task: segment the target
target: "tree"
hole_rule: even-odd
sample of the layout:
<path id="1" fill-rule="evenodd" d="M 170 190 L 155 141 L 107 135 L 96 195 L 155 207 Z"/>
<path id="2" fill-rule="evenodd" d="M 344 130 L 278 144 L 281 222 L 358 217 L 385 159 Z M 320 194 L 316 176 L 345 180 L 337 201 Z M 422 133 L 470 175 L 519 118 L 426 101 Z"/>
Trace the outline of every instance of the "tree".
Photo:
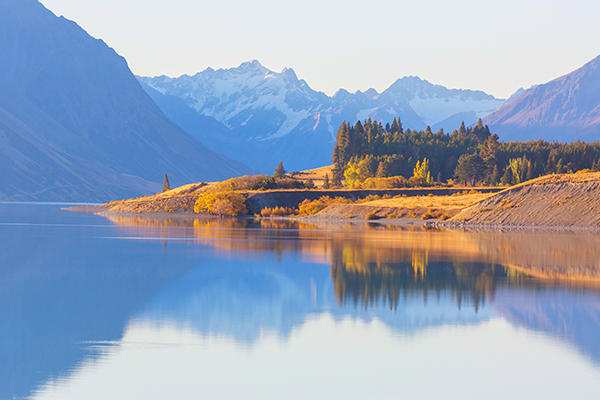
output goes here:
<path id="1" fill-rule="evenodd" d="M 466 134 L 466 129 L 464 121 L 463 120 L 458 131 L 458 134 L 461 136 L 465 136 Z"/>
<path id="2" fill-rule="evenodd" d="M 417 186 L 421 186 L 430 185 L 433 183 L 433 179 L 431 178 L 431 174 L 429 170 L 429 160 L 425 157 L 422 162 L 417 161 L 415 168 L 413 170 L 413 176 L 411 179 L 413 185 Z"/>
<path id="3" fill-rule="evenodd" d="M 464 182 L 469 183 L 474 186 L 476 182 L 480 181 L 484 177 L 484 173 L 485 165 L 483 161 L 477 153 L 469 155 L 463 155 L 459 158 L 457 168 L 456 166 L 455 175 L 459 180 Z"/>
<path id="4" fill-rule="evenodd" d="M 168 191 L 171 190 L 169 180 L 167 174 L 168 173 L 165 173 L 164 178 L 163 188 L 162 191 L 163 193 Z"/>
<path id="5" fill-rule="evenodd" d="M 501 179 L 501 183 L 504 185 L 511 185 L 513 181 L 513 176 L 512 169 L 509 167 L 507 167 Z"/>
<path id="6" fill-rule="evenodd" d="M 501 179 L 499 170 L 496 164 L 493 169 L 492 173 L 490 176 L 489 182 L 493 185 L 498 185 Z"/>
<path id="7" fill-rule="evenodd" d="M 315 187 L 315 185 L 312 179 L 313 178 L 309 178 L 305 181 L 304 185 L 306 189 L 314 189 Z"/>
<path id="8" fill-rule="evenodd" d="M 206 213 L 206 212 L 219 215 L 237 216 L 247 214 L 248 211 L 245 203 L 246 199 L 241 193 L 229 191 L 225 192 L 218 192 L 206 191 L 197 200 L 195 204 L 194 211 L 197 213 Z"/>
<path id="9" fill-rule="evenodd" d="M 280 161 L 275 170 L 273 176 L 273 178 L 278 179 L 282 178 L 286 173 L 287 172 L 284 168 L 282 161 Z"/>
<path id="10" fill-rule="evenodd" d="M 512 176 L 513 178 L 511 183 L 518 184 L 522 182 L 523 172 L 523 162 L 521 158 L 516 158 L 518 159 L 510 159 L 508 168 L 510 168 L 512 172 Z"/>
<path id="11" fill-rule="evenodd" d="M 482 146 L 479 154 L 486 166 L 486 173 L 490 175 L 499 162 L 500 146 L 499 142 L 499 138 L 497 134 L 493 134 L 484 142 Z"/>
<path id="12" fill-rule="evenodd" d="M 327 173 L 324 178 L 322 187 L 325 189 L 330 189 L 331 185 L 330 186 L 329 176 Z"/>
<path id="13" fill-rule="evenodd" d="M 340 176 L 336 174 L 334 174 L 332 180 L 332 186 L 336 188 L 338 188 L 342 186 L 342 182 Z"/>

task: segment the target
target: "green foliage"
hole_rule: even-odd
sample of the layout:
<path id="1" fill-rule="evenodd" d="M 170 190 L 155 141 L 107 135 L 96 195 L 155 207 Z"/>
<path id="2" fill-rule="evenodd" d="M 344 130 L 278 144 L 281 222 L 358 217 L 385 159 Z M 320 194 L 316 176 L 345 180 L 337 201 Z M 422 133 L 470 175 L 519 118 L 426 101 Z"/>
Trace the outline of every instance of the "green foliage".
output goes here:
<path id="1" fill-rule="evenodd" d="M 329 176 L 330 175 L 326 174 L 325 175 L 322 187 L 324 188 L 322 189 L 330 189 L 331 187 L 331 185 L 329 180 Z"/>
<path id="2" fill-rule="evenodd" d="M 523 164 L 522 159 L 518 158 L 520 159 L 511 159 L 509 162 L 509 169 L 511 170 L 513 179 L 512 182 L 514 184 L 518 184 L 522 182 L 523 182 Z"/>
<path id="3" fill-rule="evenodd" d="M 485 175 L 485 164 L 479 155 L 475 153 L 475 154 L 466 155 L 462 155 L 458 160 L 458 164 L 455 171 L 455 177 L 459 179 L 459 180 L 468 184 L 475 185 L 477 182 L 482 180 Z"/>
<path id="4" fill-rule="evenodd" d="M 315 187 L 315 185 L 312 179 L 310 178 L 309 178 L 305 181 L 304 186 L 307 189 L 314 189 Z"/>
<path id="5" fill-rule="evenodd" d="M 163 187 L 162 191 L 163 193 L 168 191 L 171 190 L 170 185 L 169 179 L 168 178 L 167 173 L 165 173 L 164 178 Z"/>
<path id="6" fill-rule="evenodd" d="M 284 168 L 283 163 L 281 160 L 275 169 L 273 176 L 274 179 L 280 179 L 285 175 L 287 171 Z"/>
<path id="7" fill-rule="evenodd" d="M 428 129 L 421 131 L 404 130 L 399 119 L 384 128 L 381 123 L 370 119 L 352 126 L 345 121 L 339 129 L 333 155 L 334 167 L 333 180 L 334 186 L 339 186 L 342 180 L 347 178 L 344 174 L 350 162 L 354 169 L 350 174 L 350 183 L 356 187 L 356 180 L 362 181 L 360 176 L 366 174 L 357 165 L 368 157 L 374 166 L 368 168 L 373 177 L 384 178 L 395 176 L 412 177 L 418 160 L 428 159 L 430 176 L 437 176 L 440 181 L 446 181 L 454 177 L 461 155 L 478 155 L 472 158 L 466 174 L 461 173 L 466 182 L 480 182 L 490 184 L 495 184 L 502 181 L 511 160 L 521 159 L 521 165 L 518 177 L 514 176 L 510 178 L 520 182 L 535 178 L 542 175 L 554 173 L 564 173 L 586 169 L 600 170 L 600 142 L 588 143 L 581 142 L 565 143 L 541 141 L 517 142 L 500 142 L 497 135 L 492 135 L 487 127 L 480 121 L 473 127 L 466 127 L 464 122 L 459 129 L 447 134 L 442 130 L 436 133 Z M 477 163 L 477 170 L 473 169 L 472 161 Z"/>
<path id="8" fill-rule="evenodd" d="M 513 183 L 513 175 L 512 170 L 510 167 L 506 167 L 505 172 L 502 177 L 501 179 L 501 183 L 504 185 L 512 185 Z"/>

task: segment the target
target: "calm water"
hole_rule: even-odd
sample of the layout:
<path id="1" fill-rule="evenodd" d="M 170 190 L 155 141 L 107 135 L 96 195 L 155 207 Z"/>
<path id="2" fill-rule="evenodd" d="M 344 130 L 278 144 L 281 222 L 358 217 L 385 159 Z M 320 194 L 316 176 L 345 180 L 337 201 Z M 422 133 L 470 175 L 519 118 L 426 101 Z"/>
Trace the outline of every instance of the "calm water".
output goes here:
<path id="1" fill-rule="evenodd" d="M 0 204 L 0 399 L 382 399 L 403 398 L 600 399 L 600 235 L 566 234 L 425 231 L 369 226 L 315 226 L 294 223 L 158 220 L 138 218 L 108 218 L 60 210 L 60 205 Z"/>

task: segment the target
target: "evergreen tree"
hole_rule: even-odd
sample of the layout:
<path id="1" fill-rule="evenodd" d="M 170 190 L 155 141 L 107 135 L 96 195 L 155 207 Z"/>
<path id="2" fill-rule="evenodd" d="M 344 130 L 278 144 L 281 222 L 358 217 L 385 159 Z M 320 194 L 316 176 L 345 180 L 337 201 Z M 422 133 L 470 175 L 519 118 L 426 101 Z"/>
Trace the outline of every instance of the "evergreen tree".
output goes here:
<path id="1" fill-rule="evenodd" d="M 273 176 L 273 178 L 278 179 L 282 178 L 286 173 L 287 172 L 284 168 L 282 161 L 280 161 L 275 170 Z"/>
<path id="2" fill-rule="evenodd" d="M 342 186 L 342 182 L 340 176 L 334 173 L 332 180 L 332 185 L 333 187 L 338 188 Z M 342 171 L 342 175 L 343 177 L 343 173 Z"/>
<path id="3" fill-rule="evenodd" d="M 170 185 L 169 179 L 168 178 L 167 173 L 165 173 L 164 178 L 163 187 L 162 191 L 163 193 L 168 191 L 171 190 Z"/>
<path id="4" fill-rule="evenodd" d="M 503 175 L 501 179 L 501 183 L 504 185 L 511 185 L 513 182 L 513 176 L 512 169 L 509 167 L 511 166 L 507 166 Z"/>
<path id="5" fill-rule="evenodd" d="M 309 178 L 305 181 L 304 185 L 306 189 L 314 189 L 315 187 L 315 185 L 312 179 L 310 178 Z"/>
<path id="6" fill-rule="evenodd" d="M 464 121 L 463 120 L 458 131 L 458 134 L 461 136 L 465 136 L 466 134 L 466 129 Z"/>
<path id="7" fill-rule="evenodd" d="M 460 180 L 466 183 L 470 183 L 473 187 L 478 181 L 481 181 L 485 175 L 484 172 L 485 165 L 482 160 L 477 153 L 469 155 L 463 155 L 459 158 L 457 166 L 455 172 L 455 176 Z"/>
<path id="8" fill-rule="evenodd" d="M 330 185 L 329 176 L 327 173 L 324 178 L 323 185 L 321 186 L 325 189 L 330 189 Z"/>
<path id="9" fill-rule="evenodd" d="M 497 134 L 493 134 L 483 143 L 479 155 L 486 165 L 486 173 L 492 173 L 493 169 L 498 164 L 499 160 L 500 149 L 499 138 Z"/>
<path id="10" fill-rule="evenodd" d="M 496 184 L 497 186 L 500 181 L 501 177 L 500 178 L 500 173 L 498 168 L 497 165 L 495 165 L 490 179 L 490 183 L 495 186 Z"/>

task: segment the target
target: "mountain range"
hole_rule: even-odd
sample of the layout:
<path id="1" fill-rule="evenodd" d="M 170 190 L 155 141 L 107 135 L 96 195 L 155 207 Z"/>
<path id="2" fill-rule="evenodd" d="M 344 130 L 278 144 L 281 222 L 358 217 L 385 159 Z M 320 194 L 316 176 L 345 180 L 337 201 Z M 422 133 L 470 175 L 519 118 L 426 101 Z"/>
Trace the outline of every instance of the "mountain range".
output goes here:
<path id="1" fill-rule="evenodd" d="M 541 139 L 568 142 L 577 140 L 588 141 L 595 141 L 600 140 L 600 56 L 578 69 L 568 74 L 544 84 L 533 87 L 518 96 L 495 112 L 484 119 L 485 123 L 505 141 L 520 140 L 534 140 Z"/>
<path id="2" fill-rule="evenodd" d="M 164 174 L 168 172 L 171 182 L 175 185 L 204 180 L 216 180 L 254 172 L 248 166 L 212 151 L 167 118 L 147 94 L 129 69 L 126 61 L 102 41 L 91 37 L 75 23 L 62 17 L 57 17 L 36 0 L 0 0 L 0 171 L 0 200 L 37 200 L 102 201 L 153 193 L 160 190 Z"/>
<path id="3" fill-rule="evenodd" d="M 424 129 L 429 125 L 435 130 L 442 128 L 448 131 L 456 130 L 461 122 L 473 124 L 480 118 L 488 115 L 504 104 L 505 100 L 496 98 L 481 91 L 448 89 L 413 76 L 400 78 L 381 94 L 373 89 L 351 93 L 342 88 L 332 96 L 313 90 L 305 80 L 299 79 L 293 69 L 286 68 L 280 73 L 273 72 L 256 61 L 244 62 L 237 68 L 215 70 L 210 68 L 192 76 L 184 75 L 175 79 L 165 76 L 137 78 L 168 117 L 204 143 L 230 157 L 239 159 L 258 171 L 271 172 L 276 162 L 283 159 L 287 168 L 293 170 L 313 168 L 329 164 L 337 130 L 343 121 L 353 121 L 371 118 L 388 122 L 399 116 L 405 128 Z"/>

